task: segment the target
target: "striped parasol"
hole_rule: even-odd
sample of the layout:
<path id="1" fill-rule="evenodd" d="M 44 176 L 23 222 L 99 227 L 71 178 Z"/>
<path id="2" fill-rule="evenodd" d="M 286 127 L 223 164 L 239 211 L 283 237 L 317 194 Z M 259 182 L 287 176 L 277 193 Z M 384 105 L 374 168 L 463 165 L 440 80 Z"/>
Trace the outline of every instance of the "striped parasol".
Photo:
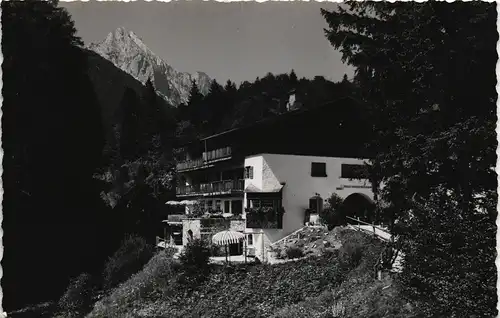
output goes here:
<path id="1" fill-rule="evenodd" d="M 212 242 L 217 245 L 222 245 L 235 244 L 245 240 L 245 236 L 243 233 L 234 231 L 226 230 L 227 231 L 222 231 L 215 234 L 212 238 Z"/>

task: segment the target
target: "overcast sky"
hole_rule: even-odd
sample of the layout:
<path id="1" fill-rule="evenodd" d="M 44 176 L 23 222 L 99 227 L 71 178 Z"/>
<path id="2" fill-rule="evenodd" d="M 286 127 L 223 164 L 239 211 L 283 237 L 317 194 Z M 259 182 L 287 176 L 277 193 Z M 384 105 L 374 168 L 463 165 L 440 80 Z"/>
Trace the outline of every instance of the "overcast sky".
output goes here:
<path id="1" fill-rule="evenodd" d="M 352 77 L 352 69 L 342 63 L 340 53 L 333 49 L 325 37 L 323 30 L 327 25 L 320 13 L 320 8 L 334 9 L 338 4 L 329 2 L 242 2 L 228 3 L 189 1 L 163 2 L 117 2 L 113 1 L 101 2 L 94 1 L 86 2 L 60 2 L 61 6 L 66 7 L 72 16 L 79 34 L 86 44 L 103 40 L 108 33 L 119 27 L 123 27 L 136 33 L 150 49 L 177 70 L 186 72 L 203 71 L 221 83 L 229 79 L 239 83 L 245 80 L 252 81 L 257 77 L 263 77 L 268 71 L 275 74 L 288 72 L 293 68 L 298 76 L 311 78 L 319 74 L 331 80 L 341 80 L 345 72 Z"/>

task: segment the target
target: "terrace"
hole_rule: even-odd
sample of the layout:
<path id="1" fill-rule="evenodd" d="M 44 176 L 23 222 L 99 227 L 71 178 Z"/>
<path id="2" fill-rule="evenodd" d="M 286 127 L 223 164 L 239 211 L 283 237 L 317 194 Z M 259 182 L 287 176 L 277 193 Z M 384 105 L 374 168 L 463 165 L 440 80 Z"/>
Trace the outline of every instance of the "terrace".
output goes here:
<path id="1" fill-rule="evenodd" d="M 177 186 L 176 191 L 177 196 L 203 195 L 231 194 L 234 193 L 242 193 L 244 189 L 244 179 L 238 179 L 236 180 L 227 180 L 217 181 L 189 186 Z"/>
<path id="2" fill-rule="evenodd" d="M 201 158 L 197 158 L 195 159 L 182 161 L 177 164 L 177 171 L 179 172 L 193 170 L 210 167 L 213 163 L 220 161 L 227 160 L 231 159 L 232 155 L 232 147 L 225 147 L 209 151 L 203 152 Z"/>

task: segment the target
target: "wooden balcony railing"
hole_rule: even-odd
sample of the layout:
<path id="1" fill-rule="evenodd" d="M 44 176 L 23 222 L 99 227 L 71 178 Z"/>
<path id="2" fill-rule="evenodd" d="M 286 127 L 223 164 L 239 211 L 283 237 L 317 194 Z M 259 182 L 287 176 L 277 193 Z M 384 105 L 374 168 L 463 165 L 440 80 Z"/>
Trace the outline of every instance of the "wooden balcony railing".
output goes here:
<path id="1" fill-rule="evenodd" d="M 244 187 L 244 179 L 239 179 L 237 180 L 226 180 L 200 184 L 189 186 L 177 187 L 176 192 L 177 195 L 186 195 L 205 194 L 220 193 L 231 192 L 235 191 L 238 192 L 243 191 Z"/>
<path id="2" fill-rule="evenodd" d="M 204 160 L 200 158 L 200 159 L 184 161 L 177 164 L 177 169 L 178 171 L 183 170 L 185 170 L 197 168 L 202 166 L 205 165 L 205 161 Z"/>
<path id="3" fill-rule="evenodd" d="M 225 147 L 203 153 L 201 158 L 179 162 L 177 165 L 177 170 L 179 171 L 199 168 L 204 166 L 216 160 L 231 157 L 232 153 L 232 147 Z"/>

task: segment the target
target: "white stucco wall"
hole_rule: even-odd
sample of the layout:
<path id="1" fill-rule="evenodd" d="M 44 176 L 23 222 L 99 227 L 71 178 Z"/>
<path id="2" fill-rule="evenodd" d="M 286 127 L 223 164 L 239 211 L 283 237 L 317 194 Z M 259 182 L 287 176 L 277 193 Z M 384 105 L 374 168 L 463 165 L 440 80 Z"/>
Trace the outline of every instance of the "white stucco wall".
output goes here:
<path id="1" fill-rule="evenodd" d="M 244 182 L 244 188 L 246 188 L 251 185 L 252 185 L 260 189 L 262 188 L 263 176 L 262 177 L 263 167 L 263 157 L 259 155 L 260 156 L 257 156 L 247 157 L 244 162 L 244 167 L 251 166 L 253 167 L 253 178 L 251 179 L 245 179 Z M 246 203 L 245 201 L 244 206 L 246 209 Z"/>
<path id="2" fill-rule="evenodd" d="M 245 180 L 245 187 L 251 184 L 264 191 L 268 191 L 285 182 L 282 193 L 282 202 L 285 212 L 283 219 L 283 229 L 267 229 L 263 230 L 253 229 L 247 229 L 246 233 L 258 233 L 263 232 L 264 236 L 254 235 L 256 253 L 261 255 L 265 254 L 262 248 L 262 239 L 265 247 L 274 242 L 302 227 L 304 223 L 305 211 L 309 206 L 309 199 L 317 193 L 325 200 L 333 193 L 337 193 L 340 197 L 345 198 L 354 193 L 364 194 L 373 200 L 373 195 L 369 182 L 361 180 L 352 180 L 341 178 L 341 164 L 363 164 L 364 160 L 349 158 L 340 158 L 308 156 L 267 154 L 250 157 L 245 160 L 245 166 L 254 166 L 254 180 Z M 311 162 L 326 162 L 326 171 L 327 177 L 311 177 Z M 247 204 L 245 193 L 244 202 L 244 208 Z"/>

